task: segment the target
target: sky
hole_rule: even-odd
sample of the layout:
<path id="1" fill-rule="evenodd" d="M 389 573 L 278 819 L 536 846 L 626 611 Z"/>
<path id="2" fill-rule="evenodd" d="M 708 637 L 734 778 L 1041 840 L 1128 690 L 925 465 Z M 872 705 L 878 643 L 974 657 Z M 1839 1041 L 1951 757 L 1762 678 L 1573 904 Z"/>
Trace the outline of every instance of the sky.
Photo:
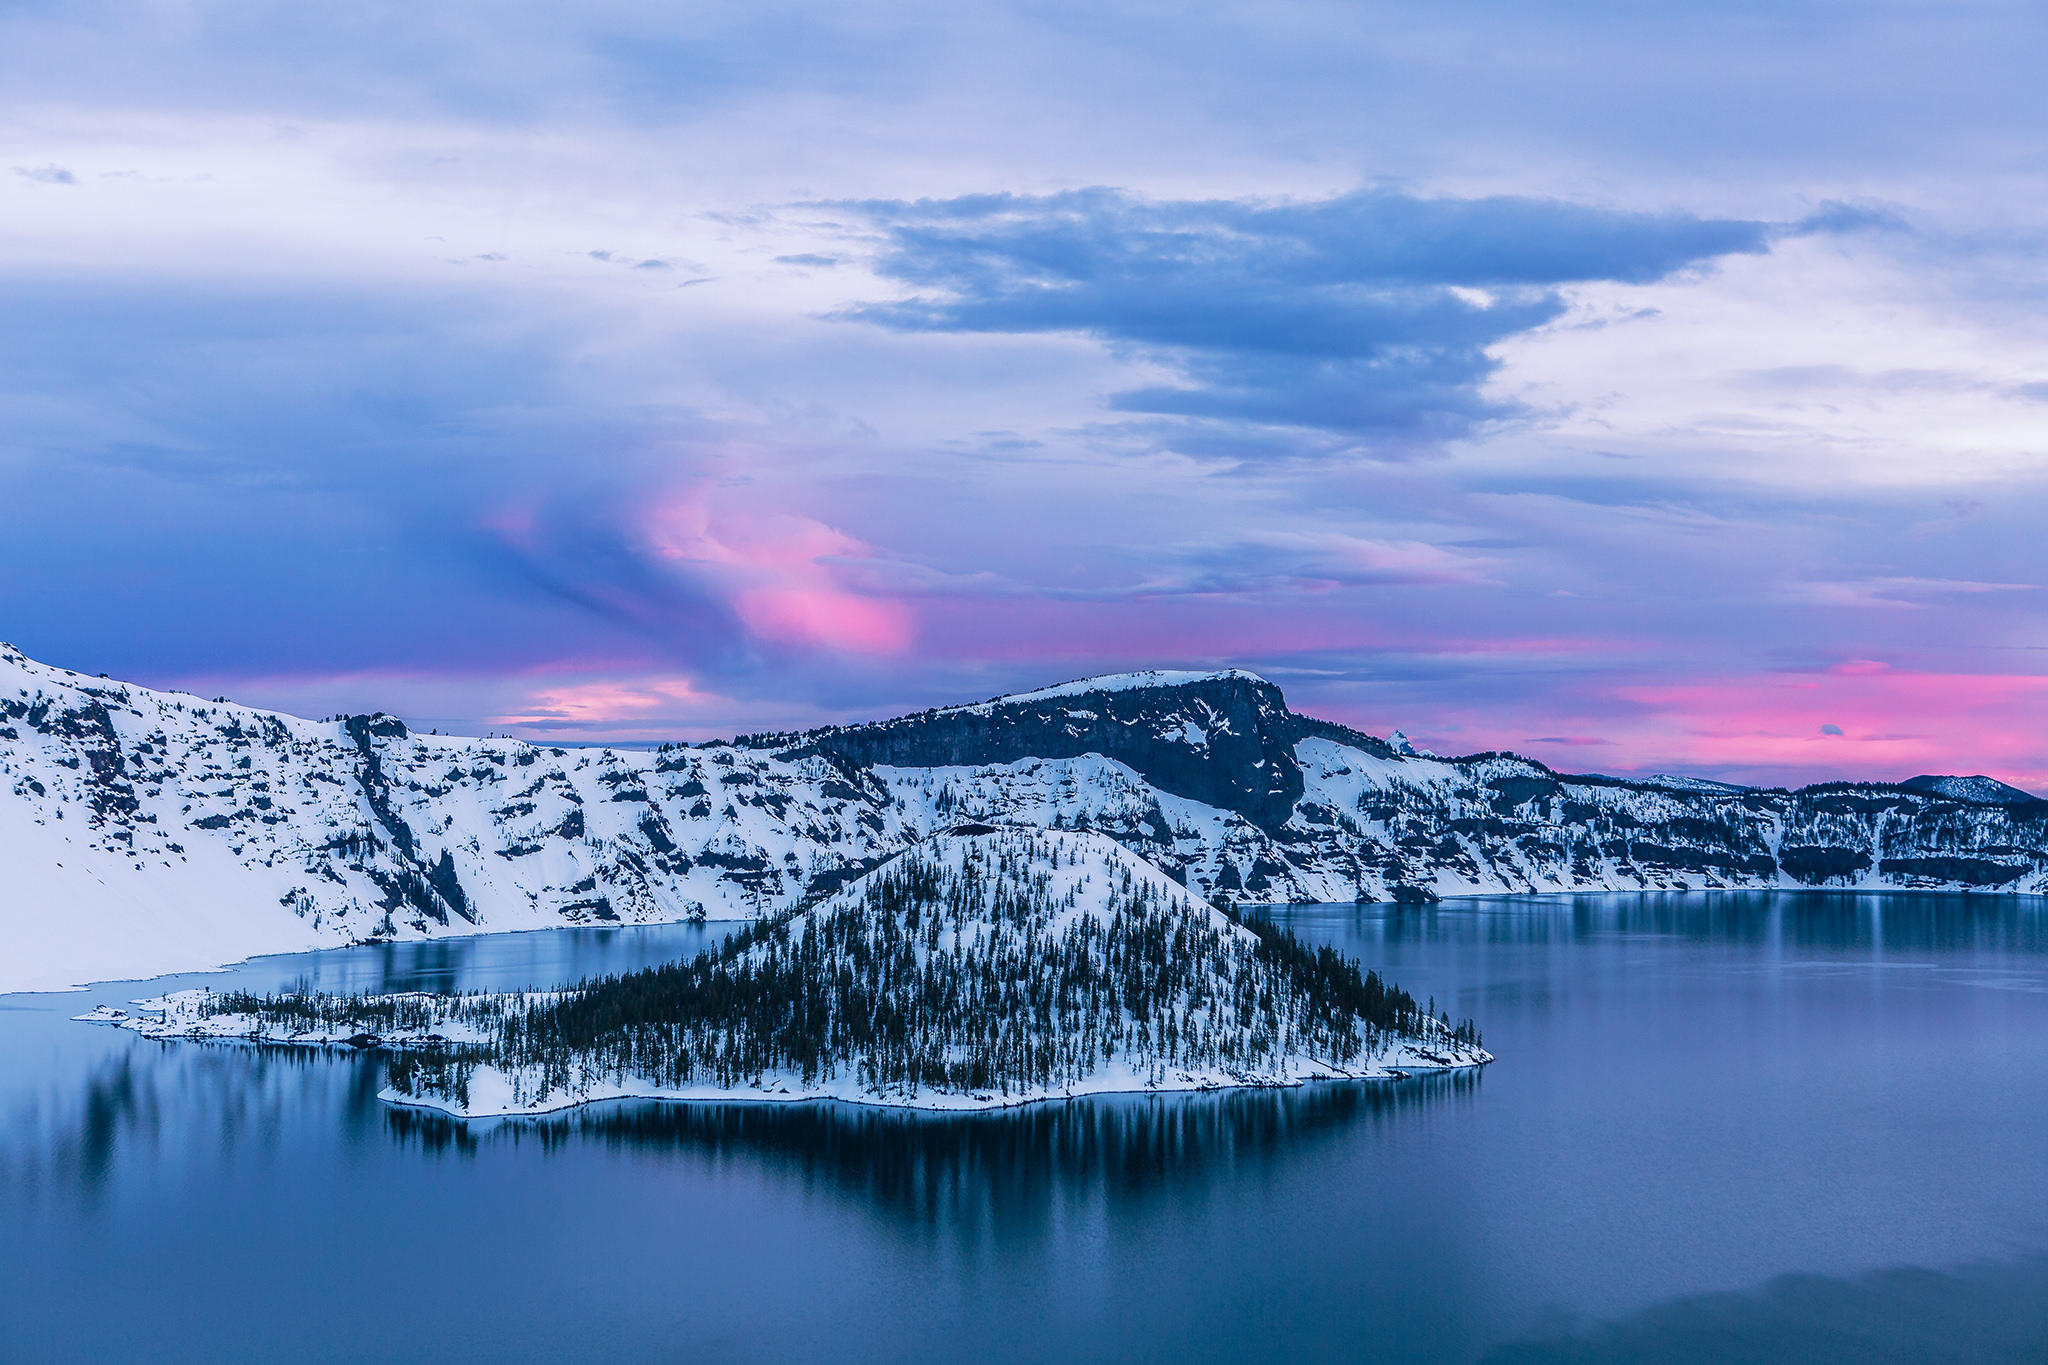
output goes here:
<path id="1" fill-rule="evenodd" d="M 544 5 L 436 0 L 324 7 L 196 0 L 0 2 L 0 636 L 50 664 L 314 715 L 388 709 L 424 727 L 575 742 L 684 739 L 868 718 L 1135 667 L 1249 667 L 1281 685 L 1294 708 L 1451 754 L 1511 748 L 1569 771 L 1689 773 L 1768 784 L 1981 772 L 2048 793 L 2048 109 L 2039 98 L 2048 9 L 2020 3 L 1205 3 Z"/>

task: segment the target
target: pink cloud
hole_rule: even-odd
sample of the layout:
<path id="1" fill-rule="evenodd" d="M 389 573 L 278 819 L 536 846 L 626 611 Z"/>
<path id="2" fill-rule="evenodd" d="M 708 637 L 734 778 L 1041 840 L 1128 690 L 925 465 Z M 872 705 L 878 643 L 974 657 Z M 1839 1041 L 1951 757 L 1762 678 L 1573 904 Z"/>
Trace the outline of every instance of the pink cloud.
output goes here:
<path id="1" fill-rule="evenodd" d="M 865 597 L 830 588 L 775 587 L 745 590 L 736 599 L 736 608 L 749 630 L 763 638 L 787 643 L 813 644 L 865 653 L 898 653 L 908 646 L 910 638 L 908 611 L 901 603 Z"/>
<path id="2" fill-rule="evenodd" d="M 1818 674 L 1770 674 L 1675 684 L 1615 688 L 1614 696 L 1641 709 L 1618 723 L 1622 746 L 1646 766 L 1741 771 L 1788 780 L 1833 777 L 1896 779 L 1922 772 L 1982 772 L 2030 789 L 2048 781 L 2048 756 L 2039 738 L 2044 703 L 2048 703 L 2048 676 L 1903 672 L 1865 661 Z"/>
<path id="3" fill-rule="evenodd" d="M 841 580 L 845 564 L 873 557 L 869 545 L 815 519 L 781 513 L 761 515 L 714 510 L 705 494 L 692 494 L 658 507 L 644 523 L 648 541 L 657 557 L 691 567 L 728 590 L 732 607 L 746 629 L 758 638 L 782 644 L 812 646 L 871 654 L 896 654 L 908 648 L 912 635 L 910 609 L 900 600 L 861 593 Z"/>
<path id="4" fill-rule="evenodd" d="M 489 718 L 493 723 L 529 727 L 567 727 L 609 723 L 657 712 L 668 713 L 679 707 L 692 708 L 723 699 L 697 690 L 688 678 L 653 678 L 632 680 L 609 679 L 556 685 L 533 693 L 514 712 Z"/>
<path id="5" fill-rule="evenodd" d="M 1508 749 L 1551 763 L 1564 771 L 1694 774 L 1753 784 L 1794 786 L 1825 780 L 1895 781 L 1920 773 L 1983 774 L 2048 795 L 2048 737 L 2040 723 L 2048 704 L 2048 675 L 1911 672 L 1865 660 L 1801 673 L 1773 672 L 1699 677 L 1680 683 L 1621 679 L 1587 686 L 1583 675 L 1558 677 L 1555 685 L 1501 688 L 1492 698 L 1438 701 L 1411 687 L 1401 701 L 1371 700 L 1377 690 L 1344 683 L 1328 704 L 1319 704 L 1313 682 L 1287 687 L 1298 708 L 1382 734 L 1397 726 L 1426 747 L 1445 753 Z"/>

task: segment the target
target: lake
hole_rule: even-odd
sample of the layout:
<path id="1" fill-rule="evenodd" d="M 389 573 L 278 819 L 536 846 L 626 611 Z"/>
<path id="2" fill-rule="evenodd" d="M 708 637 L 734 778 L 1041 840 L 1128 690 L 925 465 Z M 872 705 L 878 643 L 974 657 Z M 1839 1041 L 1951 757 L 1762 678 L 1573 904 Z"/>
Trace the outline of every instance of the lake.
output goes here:
<path id="1" fill-rule="evenodd" d="M 550 1119 L 464 1124 L 380 1105 L 377 1058 L 225 1044 L 161 1044 L 67 1019 L 93 1006 L 190 985 L 393 989 L 546 986 L 689 954 L 718 927 L 555 931 L 259 959 L 227 973 L 0 999 L 0 1362 L 65 1361 L 1167 1361 L 2042 1360 L 2048 1338 L 2048 903 L 2008 897 L 1756 893 L 1473 899 L 1432 907 L 1302 906 L 1274 915 L 1481 1027 L 1497 1062 L 1480 1074 L 1256 1092 L 1078 1101 L 986 1116 L 940 1117 L 831 1106 L 607 1106 Z"/>

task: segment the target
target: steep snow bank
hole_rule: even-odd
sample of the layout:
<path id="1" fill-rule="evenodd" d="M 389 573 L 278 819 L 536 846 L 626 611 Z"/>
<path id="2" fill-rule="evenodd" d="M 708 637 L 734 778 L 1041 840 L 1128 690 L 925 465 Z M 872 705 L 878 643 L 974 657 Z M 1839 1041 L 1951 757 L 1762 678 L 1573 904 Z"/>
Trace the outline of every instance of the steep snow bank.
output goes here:
<path id="1" fill-rule="evenodd" d="M 102 856 L 86 839 L 85 820 L 39 820 L 27 804 L 0 799 L 0 991 L 67 989 L 81 982 L 141 978 L 167 973 L 208 969 L 254 955 L 332 946 L 334 942 L 279 905 L 278 894 L 222 849 L 198 843 L 183 856 L 158 857 L 151 866 Z"/>

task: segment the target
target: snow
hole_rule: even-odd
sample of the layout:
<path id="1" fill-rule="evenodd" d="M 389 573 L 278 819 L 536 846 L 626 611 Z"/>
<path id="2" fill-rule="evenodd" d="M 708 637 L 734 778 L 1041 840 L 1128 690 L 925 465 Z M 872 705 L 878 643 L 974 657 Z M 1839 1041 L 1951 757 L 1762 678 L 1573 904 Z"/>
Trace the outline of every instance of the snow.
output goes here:
<path id="1" fill-rule="evenodd" d="M 1750 789 L 1742 786 L 1707 779 L 1663 774 L 1657 774 L 1643 780 L 1646 784 L 1679 790 L 1706 792 L 1721 794 L 1739 794 Z"/>
<path id="2" fill-rule="evenodd" d="M 1397 729 L 1390 733 L 1386 742 L 1394 753 L 1405 756 L 1432 758 L 1437 756 L 1430 751 L 1417 748 L 1405 733 Z"/>
<path id="3" fill-rule="evenodd" d="M 418 856 L 405 859 L 371 800 L 364 756 L 343 726 L 78 676 L 0 651 L 0 991 L 61 988 L 83 982 L 207 968 L 253 955 L 360 942 L 591 923 L 750 917 L 793 901 L 819 867 L 873 863 L 916 837 L 875 788 L 851 801 L 837 772 L 818 760 L 784 764 L 730 748 L 633 754 L 549 749 L 511 741 L 396 734 L 373 741 L 393 816 L 403 822 Z M 401 875 L 423 878 L 445 856 L 468 903 L 384 909 Z"/>
<path id="4" fill-rule="evenodd" d="M 1967 776 L 1921 776 L 1908 779 L 1905 785 L 1951 798 L 1982 803 L 2004 805 L 2024 803 L 2040 799 L 2028 792 L 1984 775 Z"/>
<path id="5" fill-rule="evenodd" d="M 1264 685 L 1266 679 L 1245 670 L 1227 669 L 1209 671 L 1149 670 L 1085 678 L 1038 690 L 1005 695 L 986 702 L 940 709 L 937 714 L 962 713 L 985 713 L 995 707 L 1078 696 L 1095 693 L 1174 688 L 1197 683 L 1235 679 Z"/>
<path id="6" fill-rule="evenodd" d="M 1296 1088 L 1313 1082 L 1398 1080 L 1422 1073 L 1472 1068 L 1493 1060 L 1490 1054 L 1437 1054 L 1424 1045 L 1395 1045 L 1369 1065 L 1350 1068 L 1303 1060 L 1284 1077 L 1268 1078 L 1216 1068 L 1189 1070 L 1174 1068 L 1161 1081 L 1113 1060 L 1087 1079 L 1055 1089 L 959 1094 L 922 1090 L 916 1093 L 871 1091 L 848 1078 L 807 1084 L 794 1073 L 767 1072 L 759 1083 L 736 1088 L 701 1085 L 667 1088 L 635 1079 L 598 1081 L 585 1093 L 550 1092 L 534 1100 L 525 1098 L 516 1078 L 492 1066 L 480 1066 L 470 1081 L 470 1100 L 466 1107 L 438 1097 L 418 1097 L 383 1088 L 377 1098 L 393 1105 L 430 1109 L 465 1119 L 532 1117 L 598 1103 L 632 1100 L 705 1103 L 777 1103 L 832 1102 L 933 1112 L 984 1112 L 1052 1101 L 1132 1093 L 1168 1093 L 1239 1088 L 1265 1089 Z"/>
<path id="7" fill-rule="evenodd" d="M 1384 899 L 1405 884 L 1445 895 L 1800 885 L 1784 872 L 1757 870 L 1785 848 L 1823 844 L 1862 853 L 1868 865 L 1827 884 L 1847 888 L 1960 885 L 1883 870 L 1888 858 L 1961 858 L 2025 868 L 1996 888 L 2006 894 L 2048 891 L 2048 848 L 2026 807 L 1945 804 L 1935 793 L 1790 797 L 1678 777 L 1631 784 L 1572 779 L 1518 758 L 1378 757 L 1320 737 L 1294 746 L 1305 794 L 1279 836 L 1234 813 L 1155 788 L 1128 765 L 1099 755 L 923 769 L 878 767 L 847 775 L 822 757 L 780 759 L 760 749 L 569 750 L 498 740 L 389 733 L 365 741 L 383 779 L 380 798 L 412 842 L 407 855 L 373 799 L 369 757 L 343 726 L 66 673 L 0 645 L 0 993 L 203 969 L 262 953 L 504 930 L 752 917 L 783 910 L 957 824 L 1104 832 L 1203 894 L 1266 902 Z M 1122 673 L 1016 696 L 1020 700 L 1252 675 L 1235 671 Z M 1223 731 L 1209 708 L 1191 699 L 1150 719 L 1161 742 L 1200 746 Z M 465 904 L 422 889 L 444 859 Z"/>
<path id="8" fill-rule="evenodd" d="M 276 895 L 244 886 L 252 873 L 211 847 L 194 847 L 186 858 L 157 859 L 150 867 L 96 856 L 82 840 L 84 820 L 39 820 L 27 804 L 0 799 L 0 874 L 6 881 L 0 899 L 0 991 L 65 990 L 81 982 L 128 979 L 211 968 L 254 955 L 296 951 L 334 944 L 280 907 Z"/>

